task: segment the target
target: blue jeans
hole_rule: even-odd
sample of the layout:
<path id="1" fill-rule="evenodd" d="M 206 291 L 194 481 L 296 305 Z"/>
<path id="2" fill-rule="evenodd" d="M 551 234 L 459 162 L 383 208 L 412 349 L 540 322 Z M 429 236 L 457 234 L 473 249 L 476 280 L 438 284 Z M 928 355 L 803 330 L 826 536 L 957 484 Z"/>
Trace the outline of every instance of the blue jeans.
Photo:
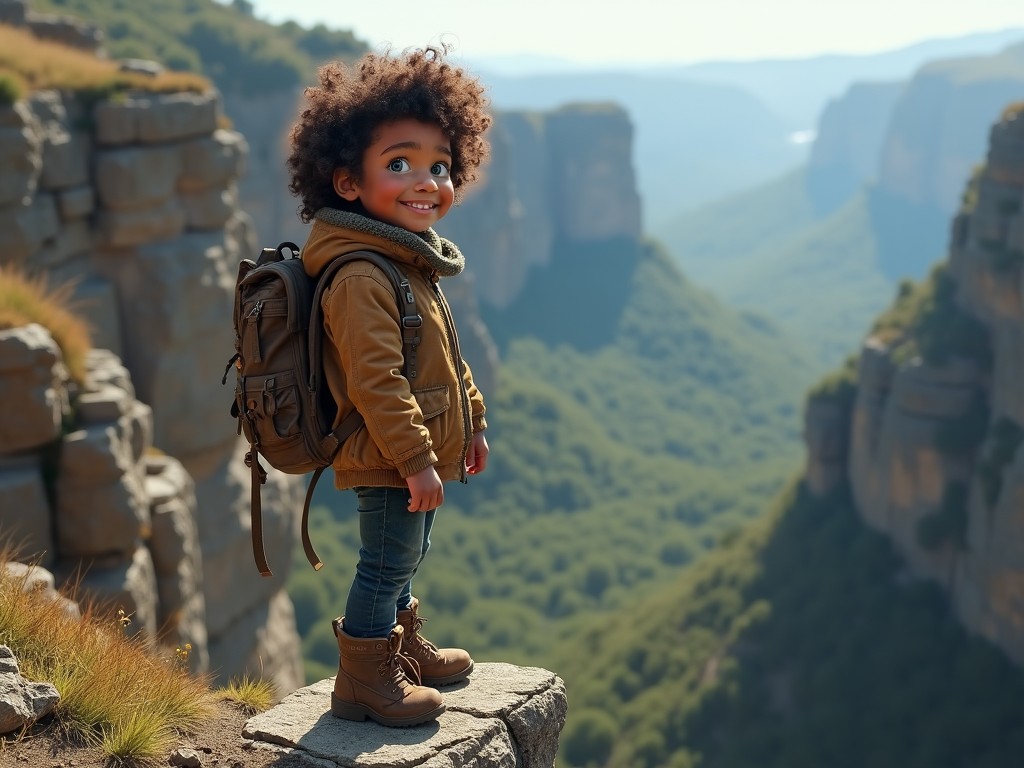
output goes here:
<path id="1" fill-rule="evenodd" d="M 385 637 L 396 624 L 396 611 L 410 608 L 412 579 L 430 546 L 430 534 L 436 510 L 425 512 L 408 512 L 409 489 L 382 487 L 357 487 L 361 544 L 355 576 L 347 598 L 344 623 L 345 632 L 355 637 Z"/>

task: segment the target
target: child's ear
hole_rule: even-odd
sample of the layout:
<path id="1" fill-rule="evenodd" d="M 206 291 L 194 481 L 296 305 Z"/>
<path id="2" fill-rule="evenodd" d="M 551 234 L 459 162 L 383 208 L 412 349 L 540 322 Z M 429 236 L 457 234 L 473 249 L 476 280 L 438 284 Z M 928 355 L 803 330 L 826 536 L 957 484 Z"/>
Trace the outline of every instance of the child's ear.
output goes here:
<path id="1" fill-rule="evenodd" d="M 358 186 L 349 171 L 344 168 L 336 168 L 333 174 L 333 186 L 334 190 L 339 196 L 347 201 L 352 202 L 358 199 L 359 195 Z"/>

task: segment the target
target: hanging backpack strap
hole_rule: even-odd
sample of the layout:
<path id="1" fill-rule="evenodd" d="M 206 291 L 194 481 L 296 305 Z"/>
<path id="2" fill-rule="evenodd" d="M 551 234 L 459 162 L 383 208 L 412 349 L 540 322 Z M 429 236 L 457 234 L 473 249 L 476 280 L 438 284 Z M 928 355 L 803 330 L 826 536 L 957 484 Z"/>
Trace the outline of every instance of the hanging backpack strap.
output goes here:
<path id="1" fill-rule="evenodd" d="M 301 538 L 305 556 L 314 570 L 321 570 L 323 564 L 312 545 L 308 530 L 309 511 L 315 487 L 327 466 L 321 466 L 315 470 L 307 487 L 303 507 L 301 523 Z M 339 439 L 339 445 L 353 433 L 363 424 L 363 417 L 354 409 L 342 422 L 335 432 Z"/>
<path id="2" fill-rule="evenodd" d="M 259 461 L 259 455 L 256 446 L 252 446 L 251 450 L 245 454 L 245 464 L 251 469 L 251 535 L 254 559 L 261 576 L 268 577 L 272 576 L 266 556 L 263 543 L 261 493 L 260 486 L 266 482 L 267 474 Z"/>
<path id="3" fill-rule="evenodd" d="M 303 508 L 301 524 L 301 539 L 306 558 L 315 570 L 320 570 L 324 565 L 316 553 L 313 547 L 309 536 L 308 525 L 309 510 L 314 490 L 319 479 L 326 467 L 321 466 L 314 471 L 306 491 Z"/>
<path id="4" fill-rule="evenodd" d="M 416 310 L 415 298 L 408 278 L 392 260 L 381 254 L 370 251 L 356 251 L 333 259 L 319 277 L 313 299 L 312 316 L 309 331 L 309 357 L 313 391 L 320 391 L 320 380 L 322 369 L 322 330 L 323 322 L 321 302 L 324 291 L 328 288 L 337 272 L 348 262 L 359 260 L 369 261 L 383 270 L 394 287 L 400 318 L 400 323 L 403 342 L 403 373 L 409 380 L 416 377 L 416 349 L 420 342 L 420 329 L 422 325 L 422 317 Z M 301 524 L 301 537 L 305 556 L 315 570 L 320 570 L 324 565 L 313 548 L 308 531 L 309 510 L 316 485 L 326 467 L 319 467 L 313 473 L 305 495 Z M 339 448 L 364 422 L 364 416 L 354 409 L 333 432 Z"/>

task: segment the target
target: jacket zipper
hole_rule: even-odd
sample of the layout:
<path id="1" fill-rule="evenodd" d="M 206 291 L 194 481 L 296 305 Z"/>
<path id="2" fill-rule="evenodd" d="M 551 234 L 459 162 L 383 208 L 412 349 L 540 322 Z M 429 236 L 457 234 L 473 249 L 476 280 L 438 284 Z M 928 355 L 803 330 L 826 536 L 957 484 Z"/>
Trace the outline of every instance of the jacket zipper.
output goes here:
<path id="1" fill-rule="evenodd" d="M 439 287 L 437 274 L 433 272 L 430 276 L 430 281 L 440 308 L 453 359 L 453 365 L 458 379 L 461 409 L 463 417 L 464 435 L 463 459 L 460 470 L 460 482 L 467 483 L 468 479 L 465 466 L 465 457 L 468 451 L 472 438 L 472 424 L 471 407 L 465 383 L 465 373 L 456 329 L 450 308 Z"/>

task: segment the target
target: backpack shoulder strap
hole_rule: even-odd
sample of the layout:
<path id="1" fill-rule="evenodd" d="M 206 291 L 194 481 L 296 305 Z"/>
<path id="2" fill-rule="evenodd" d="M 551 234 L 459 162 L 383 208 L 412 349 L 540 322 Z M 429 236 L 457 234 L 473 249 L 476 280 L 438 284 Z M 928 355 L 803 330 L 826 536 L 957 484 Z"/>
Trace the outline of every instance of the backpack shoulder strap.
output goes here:
<path id="1" fill-rule="evenodd" d="M 322 296 L 339 270 L 347 263 L 358 260 L 368 261 L 376 265 L 387 275 L 393 286 L 399 311 L 403 343 L 403 374 L 410 379 L 416 378 L 416 349 L 420 341 L 419 335 L 423 317 L 417 312 L 415 300 L 408 277 L 402 271 L 394 261 L 383 255 L 372 251 L 356 251 L 333 259 L 319 276 L 314 294 L 309 331 L 309 354 L 313 390 L 319 392 L 322 363 L 323 318 L 321 304 Z M 319 570 L 323 564 L 313 548 L 308 531 L 308 517 L 314 489 L 324 469 L 320 466 L 313 474 L 305 495 L 301 524 L 301 538 L 306 557 L 315 570 Z M 355 408 L 333 432 L 339 446 L 364 423 L 364 417 Z"/>
<path id="2" fill-rule="evenodd" d="M 309 355 L 311 371 L 314 378 L 313 384 L 319 389 L 319 378 L 322 365 L 322 325 L 323 321 L 321 303 L 323 293 L 330 285 L 337 272 L 347 263 L 358 260 L 368 261 L 379 267 L 388 277 L 393 286 L 399 311 L 403 345 L 404 375 L 410 379 L 416 378 L 416 349 L 419 345 L 422 317 L 417 311 L 415 298 L 408 278 L 393 260 L 377 252 L 362 250 L 342 255 L 332 260 L 319 277 L 313 299 L 309 338 Z M 361 419 L 353 425 L 351 430 L 342 436 L 340 432 L 344 423 L 335 432 L 341 444 L 361 423 Z"/>

